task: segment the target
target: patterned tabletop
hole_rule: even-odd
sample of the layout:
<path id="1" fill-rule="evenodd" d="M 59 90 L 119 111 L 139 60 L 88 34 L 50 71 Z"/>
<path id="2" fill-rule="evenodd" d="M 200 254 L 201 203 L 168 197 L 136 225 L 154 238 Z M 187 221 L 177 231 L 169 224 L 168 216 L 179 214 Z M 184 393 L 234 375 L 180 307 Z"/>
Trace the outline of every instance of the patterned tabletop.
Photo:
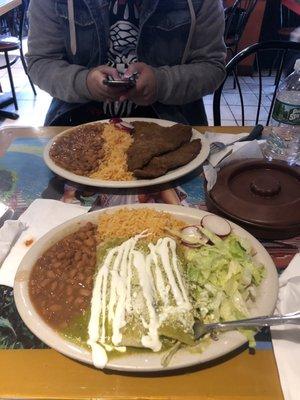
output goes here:
<path id="1" fill-rule="evenodd" d="M 63 202 L 91 206 L 96 209 L 122 204 L 141 203 L 157 203 L 176 204 L 206 210 L 203 172 L 198 173 L 162 188 L 157 187 L 149 191 L 132 191 L 98 190 L 94 188 L 82 187 L 53 175 L 43 162 L 42 151 L 48 140 L 47 131 L 43 128 L 44 136 L 17 131 L 13 136 L 11 130 L 7 132 L 7 141 L 4 134 L 0 142 L 0 189 L 0 201 L 9 206 L 12 211 L 12 218 L 16 220 L 35 198 L 42 198 L 55 199 Z M 0 349 L 11 349 L 6 352 L 0 352 L 0 369 L 2 363 L 13 362 L 16 356 L 20 361 L 17 367 L 22 368 L 24 357 L 12 349 L 44 349 L 48 347 L 30 332 L 19 317 L 14 304 L 12 289 L 4 286 L 0 286 Z M 287 265 L 299 248 L 300 237 L 293 239 L 263 243 L 271 255 L 280 273 Z M 257 361 L 261 362 L 260 357 L 272 349 L 269 331 L 264 329 L 257 337 L 257 353 L 262 352 Z M 3 386 L 0 382 L 0 395 L 17 396 L 23 386 Z M 50 364 L 53 351 L 47 350 L 41 350 Z M 26 357 L 36 356 L 35 362 L 42 356 L 40 352 L 26 353 Z M 276 398 L 281 398 L 280 387 L 275 386 L 269 390 L 277 393 Z M 273 360 L 269 372 L 276 375 L 276 368 Z M 24 385 L 23 374 L 19 372 L 20 376 L 20 384 Z M 225 376 L 229 371 L 224 363 L 223 367 Z M 86 367 L 82 367 L 87 375 L 92 374 Z M 10 382 L 10 375 L 7 371 L 7 382 Z M 62 392 L 58 392 L 55 398 L 62 396 Z M 72 383 L 73 387 L 76 381 L 75 374 Z M 30 388 L 27 389 L 26 396 L 31 393 Z M 69 361 L 76 368 L 77 363 Z M 278 383 L 278 377 L 272 377 Z M 227 127 L 221 129 L 226 132 Z M 244 354 L 241 358 L 247 358 Z"/>

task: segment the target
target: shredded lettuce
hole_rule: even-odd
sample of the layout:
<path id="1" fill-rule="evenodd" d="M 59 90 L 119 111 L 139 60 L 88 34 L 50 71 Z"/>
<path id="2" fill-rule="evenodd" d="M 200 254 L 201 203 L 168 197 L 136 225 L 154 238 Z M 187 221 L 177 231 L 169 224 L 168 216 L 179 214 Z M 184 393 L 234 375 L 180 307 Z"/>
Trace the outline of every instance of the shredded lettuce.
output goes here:
<path id="1" fill-rule="evenodd" d="M 256 292 L 256 287 L 260 285 L 265 275 L 265 271 L 264 266 L 254 261 L 253 256 L 253 251 L 248 241 L 231 234 L 223 240 L 209 231 L 202 229 L 202 231 L 209 239 L 210 243 L 197 249 L 189 250 L 186 255 L 187 261 L 187 277 L 194 306 L 195 312 L 195 317 L 200 319 L 205 323 L 243 319 L 249 317 L 249 304 L 255 300 Z M 255 343 L 253 330 L 240 330 L 249 339 L 249 345 L 253 347 Z"/>

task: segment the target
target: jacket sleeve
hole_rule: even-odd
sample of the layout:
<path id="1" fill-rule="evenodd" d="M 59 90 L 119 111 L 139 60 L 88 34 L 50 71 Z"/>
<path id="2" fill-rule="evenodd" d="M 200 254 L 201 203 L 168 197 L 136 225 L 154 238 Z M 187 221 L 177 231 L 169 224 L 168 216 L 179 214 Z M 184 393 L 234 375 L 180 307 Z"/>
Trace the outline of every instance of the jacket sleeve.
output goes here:
<path id="1" fill-rule="evenodd" d="M 159 67 L 154 69 L 157 81 L 157 88 L 158 101 L 164 104 L 168 104 L 179 105 L 195 101 L 202 97 L 215 91 L 222 82 L 225 76 L 225 65 L 226 49 L 223 38 L 224 30 L 224 12 L 220 0 L 205 0 L 196 22 L 196 25 L 186 63 L 170 67 L 166 66 Z"/>
<path id="2" fill-rule="evenodd" d="M 91 97 L 86 84 L 87 75 L 89 70 L 83 66 L 71 64 L 66 61 L 66 54 L 64 34 L 57 18 L 54 7 L 55 2 L 52 0 L 31 0 L 29 11 L 29 23 L 28 48 L 27 58 L 28 62 L 28 71 L 34 83 L 54 97 L 67 102 L 82 103 L 89 101 Z"/>

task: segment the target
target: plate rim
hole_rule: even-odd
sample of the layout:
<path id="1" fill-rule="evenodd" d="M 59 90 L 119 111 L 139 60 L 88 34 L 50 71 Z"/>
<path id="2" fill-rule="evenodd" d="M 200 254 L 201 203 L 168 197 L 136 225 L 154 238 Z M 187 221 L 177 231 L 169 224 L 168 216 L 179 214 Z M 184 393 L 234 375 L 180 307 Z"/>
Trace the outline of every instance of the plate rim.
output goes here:
<path id="1" fill-rule="evenodd" d="M 122 189 L 132 189 L 159 185 L 167 183 L 178 179 L 189 174 L 201 166 L 207 159 L 209 155 L 209 142 L 201 132 L 192 127 L 193 136 L 192 138 L 201 140 L 202 147 L 197 157 L 185 165 L 168 172 L 160 177 L 153 179 L 144 179 L 132 181 L 113 181 L 96 179 L 80 176 L 68 171 L 54 163 L 50 157 L 49 152 L 52 145 L 57 138 L 76 128 L 75 125 L 74 127 L 70 127 L 59 133 L 49 140 L 44 149 L 43 154 L 43 158 L 45 163 L 50 170 L 56 174 L 68 180 L 82 185 L 101 188 Z M 167 124 L 161 126 L 171 126 L 177 123 L 176 122 L 163 119 L 132 117 L 122 118 L 125 122 L 141 121 L 159 123 Z M 93 125 L 101 123 L 107 123 L 111 120 L 107 119 L 79 125 L 77 126 L 82 126 Z"/>
<path id="2" fill-rule="evenodd" d="M 179 218 L 201 218 L 205 215 L 210 213 L 204 210 L 181 206 L 161 204 L 130 204 L 106 208 L 78 216 L 67 221 L 52 229 L 40 238 L 25 255 L 20 264 L 15 278 L 14 287 L 14 298 L 17 309 L 23 321 L 34 334 L 52 348 L 68 357 L 87 364 L 93 365 L 90 352 L 64 338 L 56 331 L 44 322 L 35 309 L 29 298 L 28 289 L 28 284 L 30 272 L 36 260 L 45 250 L 51 246 L 48 239 L 52 236 L 53 243 L 60 239 L 53 239 L 60 232 L 69 231 L 70 234 L 81 223 L 95 218 L 106 212 L 111 213 L 123 208 L 131 209 L 146 208 L 150 208 L 160 211 L 169 212 Z M 118 360 L 126 360 L 126 356 L 119 358 L 115 358 L 108 362 L 104 370 L 141 373 L 169 371 L 183 369 L 201 364 L 202 365 L 231 353 L 246 343 L 247 339 L 242 334 L 233 331 L 229 331 L 220 335 L 221 340 L 234 340 L 234 343 L 229 344 L 221 351 L 216 355 L 212 354 L 201 361 L 201 355 L 205 353 L 197 353 L 198 358 L 175 364 L 172 363 L 166 367 L 150 366 L 151 362 L 146 366 L 129 366 L 118 364 Z M 278 295 L 278 277 L 275 265 L 271 257 L 266 250 L 258 240 L 243 228 L 233 222 L 229 221 L 234 229 L 246 235 L 260 252 L 268 259 L 268 263 L 267 270 L 273 274 L 272 285 L 273 283 L 273 297 L 268 314 L 272 314 L 275 308 Z M 53 336 L 53 340 L 44 339 L 40 333 L 40 329 L 44 329 Z M 43 247 L 38 256 L 32 257 L 33 254 L 38 245 Z M 57 345 L 53 345 L 53 341 L 64 344 L 62 349 Z M 161 357 L 161 353 L 150 353 L 152 357 L 159 356 Z M 31 265 L 29 272 L 27 265 Z M 68 233 L 63 233 L 63 237 Z"/>

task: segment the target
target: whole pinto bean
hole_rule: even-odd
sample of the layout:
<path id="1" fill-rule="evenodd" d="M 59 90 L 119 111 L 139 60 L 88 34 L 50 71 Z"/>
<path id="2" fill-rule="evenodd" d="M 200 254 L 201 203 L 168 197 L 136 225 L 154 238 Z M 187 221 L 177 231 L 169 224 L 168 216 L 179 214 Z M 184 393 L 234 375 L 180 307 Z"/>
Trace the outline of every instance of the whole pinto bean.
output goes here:
<path id="1" fill-rule="evenodd" d="M 82 255 L 81 254 L 79 251 L 76 251 L 74 257 L 74 261 L 76 262 L 80 260 L 81 260 Z"/>
<path id="2" fill-rule="evenodd" d="M 58 285 L 58 284 L 57 280 L 56 280 L 52 282 L 50 286 L 50 289 L 53 293 L 55 291 Z"/>
<path id="3" fill-rule="evenodd" d="M 53 312 L 57 312 L 61 310 L 62 308 L 63 307 L 59 304 L 53 304 L 55 305 L 51 305 L 48 309 L 49 309 L 49 311 Z"/>
<path id="4" fill-rule="evenodd" d="M 49 271 L 48 271 L 46 275 L 47 275 L 48 278 L 53 279 L 56 277 L 55 273 L 51 270 Z"/>
<path id="5" fill-rule="evenodd" d="M 84 278 L 84 274 L 82 272 L 79 272 L 78 276 L 77 274 L 77 278 L 79 282 L 83 282 Z"/>
<path id="6" fill-rule="evenodd" d="M 78 293 L 80 293 L 78 294 L 84 297 L 90 297 L 91 293 L 91 290 L 84 288 L 80 289 L 79 289 Z"/>
<path id="7" fill-rule="evenodd" d="M 92 237 L 88 237 L 84 242 L 84 243 L 87 247 L 92 248 L 95 244 L 95 243 Z"/>
<path id="8" fill-rule="evenodd" d="M 84 263 L 84 267 L 87 267 L 89 265 L 89 261 L 90 259 L 87 253 L 84 253 L 82 257 L 82 262 Z"/>
<path id="9" fill-rule="evenodd" d="M 56 256 L 57 260 L 62 261 L 65 257 L 65 252 L 64 251 L 60 251 L 60 252 L 56 254 Z"/>

